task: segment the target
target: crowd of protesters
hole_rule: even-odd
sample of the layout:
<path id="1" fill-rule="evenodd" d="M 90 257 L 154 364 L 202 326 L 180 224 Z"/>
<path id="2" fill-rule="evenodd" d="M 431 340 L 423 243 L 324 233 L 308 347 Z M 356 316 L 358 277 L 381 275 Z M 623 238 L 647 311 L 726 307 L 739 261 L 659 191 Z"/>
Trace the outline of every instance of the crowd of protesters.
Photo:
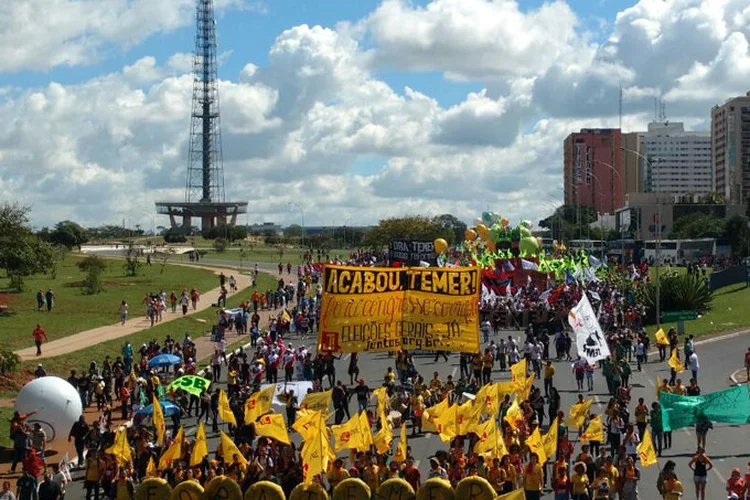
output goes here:
<path id="1" fill-rule="evenodd" d="M 400 476 L 417 490 L 425 479 L 439 476 L 455 486 L 463 477 L 485 477 L 499 495 L 523 487 L 527 499 L 538 499 L 547 491 L 557 500 L 639 499 L 640 468 L 637 448 L 647 428 L 651 431 L 658 455 L 672 446 L 672 433 L 663 431 L 658 401 L 631 401 L 630 373 L 648 363 L 649 338 L 642 326 L 643 311 L 633 298 L 607 282 L 567 283 L 542 294 L 532 283 L 519 288 L 514 296 L 484 303 L 481 312 L 482 353 L 461 355 L 458 379 L 420 373 L 412 352 L 396 352 L 381 381 L 361 379 L 357 352 L 348 359 L 348 386 L 336 372 L 335 353 L 311 351 L 295 342 L 318 326 L 321 289 L 314 265 L 299 266 L 297 287 L 280 278 L 276 291 L 253 292 L 236 312 L 221 310 L 215 333 L 216 347 L 205 377 L 218 381 L 225 369 L 229 403 L 238 425 L 230 425 L 228 432 L 243 456 L 229 456 L 219 446 L 199 463 L 189 466 L 194 440 L 184 437 L 180 458 L 154 472 L 174 486 L 188 480 L 203 484 L 220 475 L 237 481 L 244 491 L 256 481 L 269 480 L 280 485 L 287 495 L 304 479 L 299 447 L 256 435 L 253 423 L 244 424 L 245 401 L 265 383 L 301 381 L 312 383 L 308 393 L 331 389 L 336 425 L 364 410 L 374 433 L 382 424 L 371 405 L 372 390 L 383 385 L 388 390 L 388 410 L 398 415 L 399 424 L 411 427 L 412 435 L 423 434 L 423 414 L 446 399 L 455 405 L 467 394 L 476 394 L 498 374 L 525 360 L 528 375 L 534 374 L 538 383 L 519 404 L 523 417 L 512 423 L 505 418 L 513 403 L 507 394 L 493 417 L 499 424 L 506 453 L 497 457 L 473 452 L 478 439 L 473 433 L 454 437 L 446 448 L 432 455 L 426 477 L 422 477 L 409 446 L 402 461 L 373 449 L 351 453 L 347 459 L 337 458 L 325 475 L 314 478 L 330 491 L 345 478 L 359 477 L 374 491 L 386 479 Z M 152 341 L 136 351 L 128 342 L 113 362 L 108 355 L 100 365 L 93 361 L 83 374 L 73 370 L 68 380 L 77 388 L 85 408 L 95 403 L 102 417 L 90 424 L 82 417 L 70 431 L 84 478 L 86 498 L 133 498 L 137 484 L 150 475 L 149 466 L 170 445 L 183 418 L 196 416 L 216 433 L 219 429 L 219 388 L 212 387 L 197 395 L 166 389 L 165 379 L 197 372 L 195 361 L 201 357 L 189 335 L 180 341 L 167 337 L 163 343 Z M 572 340 L 564 322 L 568 310 L 586 293 L 597 311 L 613 356 L 594 365 L 571 355 Z M 114 442 L 113 410 L 126 420 L 155 397 L 169 400 L 181 409 L 171 417 L 171 430 L 161 447 L 150 427 L 137 420 L 126 430 L 134 461 L 122 467 L 106 450 Z M 555 380 L 558 376 L 553 360 L 569 362 L 577 384 L 579 404 L 603 378 L 610 396 L 603 415 L 589 414 L 578 428 L 569 428 Z M 40 478 L 66 487 L 55 470 L 44 475 L 43 450 L 38 432 L 24 423 L 28 415 L 14 415 L 11 432 L 18 445 L 13 467 L 22 462 L 24 474 L 18 481 L 18 492 Z M 500 338 L 495 314 L 503 307 L 515 312 L 538 309 L 549 315 L 543 320 L 528 323 L 524 338 Z M 690 463 L 697 497 L 705 500 L 705 486 L 712 463 L 705 450 L 710 421 L 696 425 L 697 450 Z M 686 385 L 674 370 L 658 390 L 688 395 L 700 395 L 695 347 L 688 336 L 682 352 L 693 376 Z M 557 426 L 557 453 L 542 464 L 526 442 L 537 428 L 547 431 L 554 421 Z M 663 465 L 656 487 L 664 499 L 672 500 L 683 496 L 685 488 L 671 459 Z M 224 334 L 231 329 L 251 334 L 251 348 L 227 355 Z M 286 420 L 291 430 L 304 395 L 288 390 L 284 394 Z M 167 372 L 148 368 L 148 360 L 160 353 L 176 354 L 181 361 Z M 594 418 L 603 418 L 604 441 L 579 439 Z M 727 492 L 746 491 L 747 484 L 736 469 L 727 484 Z M 680 350 L 676 332 L 668 332 L 669 344 L 660 349 L 659 362 L 666 361 L 667 351 Z M 373 256 L 363 255 L 352 258 L 365 260 Z"/>

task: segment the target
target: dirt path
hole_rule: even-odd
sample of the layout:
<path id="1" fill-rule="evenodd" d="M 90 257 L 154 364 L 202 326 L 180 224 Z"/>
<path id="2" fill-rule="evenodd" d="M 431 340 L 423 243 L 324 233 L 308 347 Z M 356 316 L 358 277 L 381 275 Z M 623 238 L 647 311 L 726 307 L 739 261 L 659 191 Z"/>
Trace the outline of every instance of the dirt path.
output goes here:
<path id="1" fill-rule="evenodd" d="M 94 344 L 129 336 L 140 331 L 150 328 L 150 320 L 145 316 L 139 316 L 128 319 L 124 326 L 119 323 L 95 328 L 43 344 L 41 356 L 36 356 L 36 347 L 22 349 L 15 352 L 25 361 L 59 356 L 84 349 Z M 198 265 L 194 266 L 187 264 L 175 264 L 190 267 L 198 267 L 211 270 L 217 275 L 223 272 L 227 277 L 233 273 L 238 281 L 238 293 L 250 286 L 248 276 L 240 276 L 237 270 Z M 191 315 L 208 309 L 219 297 L 220 287 L 202 293 L 195 311 L 190 308 L 187 315 Z M 180 308 L 174 314 L 168 311 L 164 314 L 161 324 L 183 317 Z M 140 304 L 130 304 L 131 312 L 142 310 Z M 227 296 L 235 295 L 231 293 Z"/>

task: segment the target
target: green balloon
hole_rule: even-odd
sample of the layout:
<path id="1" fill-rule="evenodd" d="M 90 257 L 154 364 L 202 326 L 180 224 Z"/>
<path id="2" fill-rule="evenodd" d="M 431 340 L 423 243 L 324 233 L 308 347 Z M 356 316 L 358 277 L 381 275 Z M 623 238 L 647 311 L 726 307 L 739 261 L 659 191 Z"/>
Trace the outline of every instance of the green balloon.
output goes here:
<path id="1" fill-rule="evenodd" d="M 520 252 L 529 255 L 533 255 L 537 253 L 538 249 L 538 241 L 533 237 L 528 236 L 521 238 L 519 244 L 519 248 Z"/>

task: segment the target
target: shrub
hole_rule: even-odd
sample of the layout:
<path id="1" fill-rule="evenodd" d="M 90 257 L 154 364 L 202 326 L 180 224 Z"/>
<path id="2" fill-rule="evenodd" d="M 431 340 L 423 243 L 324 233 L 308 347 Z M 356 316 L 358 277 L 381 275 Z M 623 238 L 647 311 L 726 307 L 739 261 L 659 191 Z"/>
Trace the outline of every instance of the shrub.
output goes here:
<path id="1" fill-rule="evenodd" d="M 661 275 L 660 289 L 660 311 L 675 311 L 692 310 L 702 313 L 711 308 L 712 293 L 705 278 L 701 276 L 688 274 L 678 275 Z M 648 309 L 648 318 L 651 322 L 655 322 L 656 292 L 656 285 L 654 281 L 640 288 L 641 295 L 640 300 Z"/>

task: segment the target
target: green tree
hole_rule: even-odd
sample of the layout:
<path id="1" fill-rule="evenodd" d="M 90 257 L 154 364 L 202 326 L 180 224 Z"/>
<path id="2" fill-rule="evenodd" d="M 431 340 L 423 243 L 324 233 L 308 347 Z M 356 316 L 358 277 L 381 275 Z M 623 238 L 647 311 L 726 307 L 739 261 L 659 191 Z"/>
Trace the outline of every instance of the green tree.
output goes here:
<path id="1" fill-rule="evenodd" d="M 46 273 L 54 266 L 53 250 L 50 244 L 42 240 L 32 233 L 28 225 L 28 214 L 31 208 L 13 204 L 5 203 L 0 206 L 0 269 L 4 270 L 10 281 L 11 288 L 17 291 L 23 291 L 23 279 L 33 274 Z"/>
<path id="2" fill-rule="evenodd" d="M 449 228 L 445 227 L 436 221 L 436 218 L 430 218 L 422 216 L 407 216 L 407 217 L 383 219 L 365 235 L 364 244 L 369 247 L 378 248 L 382 248 L 388 245 L 392 240 L 405 240 L 432 241 L 438 238 L 443 238 L 450 244 L 455 243 L 455 233 Z"/>
<path id="3" fill-rule="evenodd" d="M 681 217 L 674 222 L 671 234 L 671 238 L 676 239 L 716 238 L 724 237 L 726 229 L 726 223 L 724 219 L 713 217 L 709 215 L 701 213 L 695 213 Z"/>
<path id="4" fill-rule="evenodd" d="M 284 230 L 284 237 L 289 238 L 301 238 L 303 235 L 303 228 L 297 224 L 293 224 L 289 226 Z"/>
<path id="5" fill-rule="evenodd" d="M 218 253 L 224 253 L 229 245 L 229 241 L 225 238 L 221 237 L 222 238 L 215 238 L 213 242 L 213 244 L 214 250 Z"/>
<path id="6" fill-rule="evenodd" d="M 49 234 L 49 241 L 53 244 L 63 246 L 69 250 L 76 247 L 80 250 L 81 245 L 88 241 L 88 234 L 86 230 L 78 224 L 68 220 L 57 222 L 54 229 Z"/>
<path id="7" fill-rule="evenodd" d="M 77 267 L 82 271 L 86 273 L 86 278 L 83 280 L 82 285 L 83 292 L 88 295 L 93 295 L 102 292 L 104 289 L 101 278 L 103 272 L 107 266 L 105 261 L 96 255 L 89 255 L 79 262 L 78 261 Z"/>
<path id="8" fill-rule="evenodd" d="M 750 221 L 746 216 L 736 215 L 727 220 L 726 225 L 726 236 L 729 241 L 731 249 L 733 255 L 743 257 L 750 255 Z"/>
<path id="9" fill-rule="evenodd" d="M 457 243 L 463 241 L 465 238 L 465 234 L 467 227 L 467 225 L 451 214 L 444 214 L 435 218 L 435 222 L 448 229 L 453 233 L 453 243 Z"/>
<path id="10" fill-rule="evenodd" d="M 138 272 L 142 266 L 142 263 L 139 259 L 140 254 L 140 250 L 134 247 L 132 242 L 130 242 L 126 254 L 124 267 L 126 276 L 133 277 L 137 276 Z"/>

